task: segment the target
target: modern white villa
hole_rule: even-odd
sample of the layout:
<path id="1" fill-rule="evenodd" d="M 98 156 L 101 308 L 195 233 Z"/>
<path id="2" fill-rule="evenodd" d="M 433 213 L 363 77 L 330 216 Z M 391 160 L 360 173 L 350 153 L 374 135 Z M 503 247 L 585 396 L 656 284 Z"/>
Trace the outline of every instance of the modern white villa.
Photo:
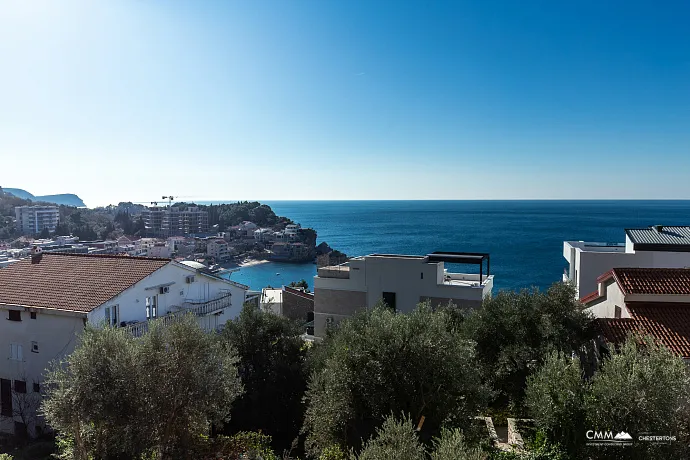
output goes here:
<path id="1" fill-rule="evenodd" d="M 87 323 L 123 327 L 136 337 L 148 330 L 148 320 L 156 318 L 172 321 L 181 314 L 194 313 L 202 327 L 208 330 L 218 329 L 228 320 L 239 315 L 249 287 L 207 273 L 195 266 L 193 262 L 181 263 L 165 259 L 110 255 L 43 253 L 36 248 L 30 258 L 24 259 L 0 270 L 0 347 L 6 358 L 0 361 L 0 431 L 33 433 L 40 422 L 28 424 L 19 411 L 19 403 L 27 392 L 40 392 L 45 369 L 51 361 L 63 358 L 74 350 L 78 335 Z"/>
<path id="2" fill-rule="evenodd" d="M 582 297 L 597 289 L 597 278 L 612 269 L 619 267 L 668 268 L 683 268 L 690 267 L 690 226 L 668 226 L 656 225 L 645 228 L 625 229 L 625 242 L 615 243 L 575 241 L 564 241 L 563 255 L 569 265 L 563 276 L 563 281 L 568 281 L 575 284 L 577 298 Z"/>
<path id="3" fill-rule="evenodd" d="M 424 256 L 384 254 L 375 254 L 354 258 L 343 264 L 318 268 L 314 281 L 314 334 L 321 337 L 328 326 L 350 316 L 360 309 L 373 307 L 381 300 L 396 311 L 411 312 L 419 302 L 428 300 L 435 306 L 451 302 L 462 307 L 478 307 L 484 298 L 491 295 L 494 277 L 490 273 L 490 259 L 487 253 L 435 252 Z M 479 267 L 478 273 L 452 273 L 445 269 L 444 263 L 473 264 Z M 486 262 L 486 274 L 482 270 Z"/>

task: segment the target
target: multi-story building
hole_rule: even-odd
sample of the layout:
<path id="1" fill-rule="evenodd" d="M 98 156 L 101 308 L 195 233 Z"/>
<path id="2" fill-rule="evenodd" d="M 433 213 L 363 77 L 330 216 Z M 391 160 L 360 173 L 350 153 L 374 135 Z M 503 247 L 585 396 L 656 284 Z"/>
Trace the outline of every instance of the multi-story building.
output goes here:
<path id="1" fill-rule="evenodd" d="M 166 259 L 159 259 L 112 255 L 88 255 L 41 253 L 36 249 L 31 257 L 0 269 L 0 349 L 7 353 L 0 362 L 0 421 L 0 431 L 34 431 L 34 426 L 28 426 L 14 401 L 28 392 L 40 392 L 45 370 L 51 361 L 61 359 L 73 351 L 78 338 L 78 333 L 88 322 L 95 325 L 106 324 L 125 328 L 136 337 L 148 330 L 148 320 L 165 316 L 167 322 L 186 313 L 195 315 L 203 329 L 214 330 L 239 314 L 246 297 L 248 287 L 216 276 L 191 266 Z"/>
<path id="2" fill-rule="evenodd" d="M 625 242 L 617 243 L 573 241 L 564 241 L 563 257 L 570 263 L 563 276 L 563 281 L 572 282 L 576 288 L 576 297 L 581 297 L 597 288 L 597 278 L 602 274 L 616 267 L 679 268 L 690 267 L 690 226 L 668 226 L 656 225 L 650 227 L 629 229 L 625 230 Z"/>
<path id="3" fill-rule="evenodd" d="M 590 312 L 596 317 L 602 337 L 610 344 L 617 345 L 624 341 L 629 334 L 636 334 L 640 336 L 650 336 L 690 363 L 690 269 L 644 268 L 615 268 L 598 277 L 598 289 L 581 299 Z"/>
<path id="4" fill-rule="evenodd" d="M 192 234 L 199 234 L 208 232 L 208 212 L 196 207 L 189 207 L 185 208 L 175 207 L 163 207 L 153 206 L 142 212 L 142 217 L 144 221 L 146 234 L 149 236 L 167 238 L 173 236 L 180 236 Z"/>
<path id="5" fill-rule="evenodd" d="M 15 208 L 16 224 L 17 228 L 22 234 L 29 235 L 34 235 L 40 233 L 46 228 L 50 233 L 54 233 L 59 221 L 59 208 L 56 206 L 19 206 Z"/>
<path id="6" fill-rule="evenodd" d="M 479 307 L 484 298 L 491 295 L 494 275 L 490 275 L 489 254 L 478 253 L 436 252 L 425 256 L 378 254 L 355 258 L 343 264 L 318 268 L 314 281 L 314 329 L 317 336 L 323 335 L 327 326 L 352 315 L 359 309 L 371 308 L 381 301 L 396 311 L 411 312 L 419 302 L 430 301 L 433 306 L 452 303 L 461 307 Z M 448 272 L 443 263 L 473 264 L 479 266 L 479 273 L 473 274 Z M 487 268 L 484 275 L 483 267 L 485 260 Z"/>
<path id="7" fill-rule="evenodd" d="M 225 240 L 218 238 L 213 239 L 209 239 L 206 244 L 206 252 L 209 257 L 213 257 L 216 262 L 223 262 L 227 260 L 229 256 L 228 244 Z"/>

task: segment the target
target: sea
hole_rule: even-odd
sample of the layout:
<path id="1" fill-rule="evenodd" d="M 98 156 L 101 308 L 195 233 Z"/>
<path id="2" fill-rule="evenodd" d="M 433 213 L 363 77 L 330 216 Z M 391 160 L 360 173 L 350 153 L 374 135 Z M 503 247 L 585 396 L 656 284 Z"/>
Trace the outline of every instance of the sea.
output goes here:
<path id="1" fill-rule="evenodd" d="M 435 251 L 488 252 L 490 257 L 491 274 L 495 275 L 494 292 L 504 289 L 514 290 L 534 287 L 543 289 L 560 280 L 567 263 L 563 256 L 563 240 L 575 240 L 609 242 L 625 242 L 624 229 L 654 225 L 690 225 L 690 201 L 604 201 L 545 201 L 266 201 L 277 214 L 317 230 L 318 242 L 324 242 L 350 256 L 384 253 L 422 255 Z M 304 279 L 312 286 L 317 266 L 313 264 L 292 264 L 271 262 L 241 269 L 229 275 L 231 279 L 258 290 L 269 285 L 275 287 Z M 446 264 L 449 271 L 476 272 L 478 267 Z"/>

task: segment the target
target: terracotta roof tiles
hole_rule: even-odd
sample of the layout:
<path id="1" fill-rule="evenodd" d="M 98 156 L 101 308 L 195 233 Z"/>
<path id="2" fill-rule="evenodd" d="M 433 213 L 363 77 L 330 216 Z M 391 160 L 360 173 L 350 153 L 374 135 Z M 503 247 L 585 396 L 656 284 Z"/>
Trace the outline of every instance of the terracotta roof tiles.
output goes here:
<path id="1" fill-rule="evenodd" d="M 614 268 L 612 271 L 619 285 L 625 294 L 650 294 L 673 295 L 690 295 L 690 269 L 678 268 Z"/>
<path id="2" fill-rule="evenodd" d="M 599 318 L 598 323 L 602 334 L 607 341 L 615 344 L 622 343 L 628 334 L 634 334 L 653 337 L 658 343 L 662 344 L 674 353 L 684 358 L 690 358 L 690 303 L 628 303 L 626 306 L 632 317 L 616 319 L 610 318 Z"/>
<path id="3" fill-rule="evenodd" d="M 22 306 L 88 312 L 110 299 L 169 263 L 170 259 L 147 258 L 126 256 L 48 253 L 43 253 L 38 257 L 25 259 L 4 268 L 0 269 L 0 304 L 20 305 Z"/>

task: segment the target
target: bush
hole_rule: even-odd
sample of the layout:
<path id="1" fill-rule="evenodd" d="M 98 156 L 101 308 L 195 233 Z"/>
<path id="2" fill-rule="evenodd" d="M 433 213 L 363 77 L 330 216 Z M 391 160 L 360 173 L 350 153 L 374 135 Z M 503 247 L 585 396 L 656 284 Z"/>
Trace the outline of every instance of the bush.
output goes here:
<path id="1" fill-rule="evenodd" d="M 433 440 L 433 447 L 434 451 L 431 455 L 431 460 L 486 460 L 489 455 L 479 447 L 471 447 L 466 444 L 465 436 L 458 429 L 453 430 L 443 430 L 441 436 Z"/>
<path id="2" fill-rule="evenodd" d="M 551 439 L 557 439 L 567 447 L 569 451 L 577 451 L 577 446 L 582 443 L 585 413 L 584 404 L 585 388 L 579 359 L 570 357 L 558 352 L 552 352 L 547 358 L 543 366 L 532 376 L 528 380 L 526 394 L 526 404 L 531 417 L 535 419 L 537 427 L 546 432 Z"/>
<path id="3" fill-rule="evenodd" d="M 424 416 L 425 422 L 419 436 L 423 443 L 430 442 L 445 423 L 450 427 L 467 428 L 490 395 L 488 390 L 481 382 L 475 366 L 473 343 L 463 338 L 456 329 L 448 327 L 448 315 L 444 312 L 435 312 L 427 305 L 421 305 L 410 314 L 398 314 L 384 307 L 362 312 L 345 321 L 314 350 L 311 361 L 313 371 L 307 394 L 308 405 L 305 420 L 304 430 L 307 434 L 307 446 L 312 454 L 318 455 L 321 450 L 334 444 L 346 449 L 359 449 L 363 440 L 371 437 L 391 413 L 408 413 L 415 422 Z"/>
<path id="4" fill-rule="evenodd" d="M 369 440 L 364 446 L 357 460 L 387 460 L 391 459 L 402 460 L 426 460 L 425 449 L 421 444 L 415 432 L 411 421 L 408 416 L 403 417 L 399 422 L 391 416 L 386 419 L 381 428 L 377 429 L 376 436 Z"/>
<path id="5" fill-rule="evenodd" d="M 575 292 L 573 286 L 563 283 L 556 283 L 545 292 L 524 290 L 520 292 L 503 291 L 495 296 L 484 300 L 482 307 L 471 313 L 462 324 L 465 335 L 477 343 L 477 356 L 485 378 L 499 393 L 498 407 L 512 407 L 520 414 L 528 375 L 538 368 L 552 349 L 564 352 L 569 355 L 574 351 L 579 351 L 592 335 L 590 315 L 584 311 L 584 306 L 575 300 Z"/>

